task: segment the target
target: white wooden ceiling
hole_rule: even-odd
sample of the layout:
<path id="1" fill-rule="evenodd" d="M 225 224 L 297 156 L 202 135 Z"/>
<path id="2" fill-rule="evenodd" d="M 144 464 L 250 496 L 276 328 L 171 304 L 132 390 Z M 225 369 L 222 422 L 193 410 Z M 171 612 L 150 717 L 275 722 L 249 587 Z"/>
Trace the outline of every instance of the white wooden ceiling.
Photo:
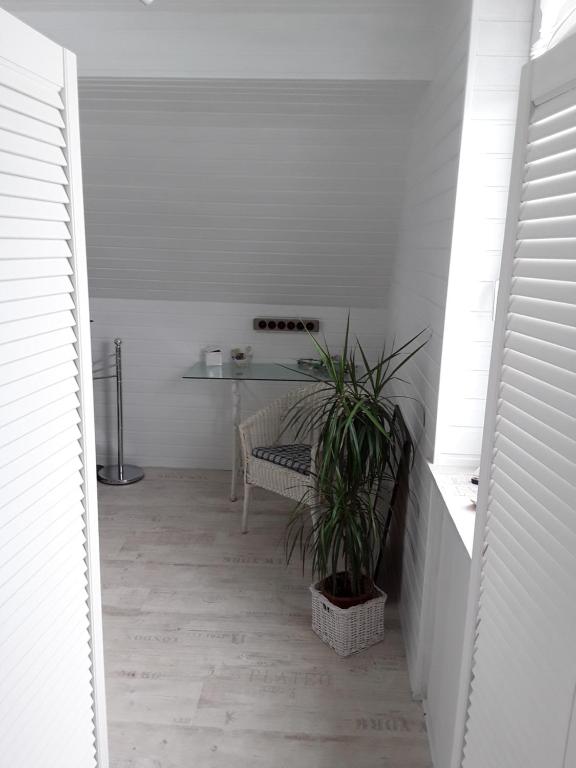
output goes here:
<path id="1" fill-rule="evenodd" d="M 375 307 L 385 301 L 396 245 L 405 174 L 407 143 L 424 83 L 389 82 L 113 80 L 98 79 L 81 82 L 81 110 L 89 271 L 92 296 Z"/>
<path id="2" fill-rule="evenodd" d="M 1 0 L 2 6 L 78 55 L 80 74 L 85 76 L 358 79 L 429 79 L 431 58 L 429 32 L 433 8 L 437 0 L 157 0 L 149 7 L 136 0 Z"/>
<path id="3" fill-rule="evenodd" d="M 91 292 L 96 296 L 372 306 L 384 303 L 394 255 L 405 174 L 405 155 L 417 103 L 431 72 L 430 25 L 437 0 L 157 0 L 148 8 L 137 0 L 0 0 L 4 7 L 78 55 L 81 84 L 81 111 Z"/>
<path id="4" fill-rule="evenodd" d="M 260 11 L 307 12 L 315 13 L 376 11 L 389 14 L 424 13 L 430 4 L 430 0 L 156 0 L 147 8 L 143 7 L 139 0 L 4 0 L 3 7 L 12 13 L 20 11 L 95 11 L 130 12 L 137 8 L 143 13 L 180 12 L 189 12 L 194 13 L 200 10 L 248 12 Z"/>

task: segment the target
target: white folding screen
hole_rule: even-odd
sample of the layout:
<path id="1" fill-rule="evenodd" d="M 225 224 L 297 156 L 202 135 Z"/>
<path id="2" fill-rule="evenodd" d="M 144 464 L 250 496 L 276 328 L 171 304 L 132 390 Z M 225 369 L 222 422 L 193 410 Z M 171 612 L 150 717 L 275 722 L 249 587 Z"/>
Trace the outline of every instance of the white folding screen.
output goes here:
<path id="1" fill-rule="evenodd" d="M 468 768 L 572 768 L 576 765 L 576 212 L 576 39 L 571 38 L 525 67 L 515 161 L 492 366 L 473 566 L 472 593 L 478 601 L 469 635 L 473 636 L 473 655 L 462 766 Z"/>
<path id="2" fill-rule="evenodd" d="M 97 531 L 94 479 L 93 419 L 88 307 L 80 165 L 75 57 L 0 10 L 0 763 L 15 768 L 86 768 L 107 765 L 103 690 Z"/>

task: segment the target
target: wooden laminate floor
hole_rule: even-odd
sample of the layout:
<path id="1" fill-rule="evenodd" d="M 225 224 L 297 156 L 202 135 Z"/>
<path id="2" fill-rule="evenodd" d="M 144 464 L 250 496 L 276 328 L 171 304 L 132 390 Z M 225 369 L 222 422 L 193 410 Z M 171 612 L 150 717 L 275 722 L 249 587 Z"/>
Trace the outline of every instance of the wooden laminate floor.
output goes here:
<path id="1" fill-rule="evenodd" d="M 145 481 L 122 489 L 99 485 L 105 643 L 111 760 L 111 768 L 428 768 L 430 764 L 421 706 L 411 700 L 397 612 L 393 605 L 388 610 L 388 634 L 384 642 L 348 659 L 340 659 L 314 635 L 310 627 L 310 596 L 298 562 L 286 569 L 283 556 L 283 531 L 290 503 L 265 492 L 255 492 L 250 534 L 240 535 L 241 502 L 227 501 L 229 474 L 222 471 L 148 470 Z"/>

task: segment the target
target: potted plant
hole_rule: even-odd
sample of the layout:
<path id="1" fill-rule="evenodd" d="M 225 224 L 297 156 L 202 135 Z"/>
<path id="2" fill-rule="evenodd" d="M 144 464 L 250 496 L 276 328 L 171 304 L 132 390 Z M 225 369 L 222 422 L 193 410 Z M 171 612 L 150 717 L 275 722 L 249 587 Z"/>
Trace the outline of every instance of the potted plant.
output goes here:
<path id="1" fill-rule="evenodd" d="M 317 434 L 315 469 L 309 490 L 295 510 L 288 525 L 286 543 L 287 561 L 299 550 L 304 567 L 308 560 L 316 582 L 311 587 L 314 631 L 341 655 L 348 655 L 381 640 L 383 636 L 385 594 L 373 583 L 376 565 L 387 539 L 393 512 L 391 497 L 402 455 L 413 462 L 414 444 L 406 426 L 397 400 L 390 391 L 390 385 L 399 378 L 400 369 L 426 344 L 423 331 L 389 353 L 384 350 L 374 364 L 370 362 L 360 342 L 350 345 L 348 323 L 341 355 L 334 357 L 327 345 L 313 339 L 324 366 L 323 376 L 317 376 L 318 386 L 288 412 L 285 427 L 296 433 L 312 432 Z"/>

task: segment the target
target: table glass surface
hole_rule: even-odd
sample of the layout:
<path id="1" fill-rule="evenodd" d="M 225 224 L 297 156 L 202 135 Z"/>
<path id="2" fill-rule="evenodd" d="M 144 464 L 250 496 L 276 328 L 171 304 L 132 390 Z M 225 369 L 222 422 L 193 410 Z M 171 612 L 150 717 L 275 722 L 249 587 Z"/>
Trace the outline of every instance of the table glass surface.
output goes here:
<path id="1" fill-rule="evenodd" d="M 301 382 L 321 380 L 327 377 L 318 370 L 299 368 L 296 363 L 252 363 L 241 366 L 231 363 L 225 363 L 221 366 L 207 366 L 202 362 L 197 362 L 181 378 L 188 379 L 209 379 L 232 380 L 261 381 L 297 381 Z"/>

